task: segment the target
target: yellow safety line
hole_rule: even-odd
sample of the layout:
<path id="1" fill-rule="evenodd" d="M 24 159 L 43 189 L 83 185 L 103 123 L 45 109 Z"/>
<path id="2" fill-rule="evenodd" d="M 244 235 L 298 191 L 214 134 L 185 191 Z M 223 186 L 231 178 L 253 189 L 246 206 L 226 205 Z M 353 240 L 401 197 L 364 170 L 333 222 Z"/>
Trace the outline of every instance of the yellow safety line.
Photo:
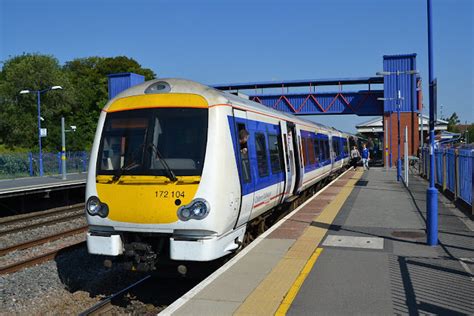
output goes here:
<path id="1" fill-rule="evenodd" d="M 323 248 L 317 248 L 312 255 L 293 284 L 279 307 L 274 315 L 286 315 L 287 312 L 305 280 L 311 271 L 316 261 L 323 250 Z"/>

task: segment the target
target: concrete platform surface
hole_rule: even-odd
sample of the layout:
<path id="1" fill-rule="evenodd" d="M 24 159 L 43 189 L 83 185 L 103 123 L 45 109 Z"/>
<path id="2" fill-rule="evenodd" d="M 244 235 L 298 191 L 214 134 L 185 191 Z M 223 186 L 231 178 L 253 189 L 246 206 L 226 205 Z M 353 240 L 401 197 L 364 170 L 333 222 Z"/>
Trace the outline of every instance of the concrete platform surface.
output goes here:
<path id="1" fill-rule="evenodd" d="M 57 188 L 67 186 L 84 185 L 86 182 L 87 173 L 76 173 L 67 175 L 67 180 L 62 180 L 61 175 L 54 176 L 34 177 L 29 177 L 16 179 L 0 180 L 0 197 L 15 194 L 46 189 Z"/>
<path id="2" fill-rule="evenodd" d="M 395 172 L 373 168 L 368 171 L 348 171 L 326 188 L 301 206 L 243 250 L 213 274 L 162 312 L 163 315 L 337 315 L 447 314 L 458 315 L 474 314 L 474 234 L 471 221 L 441 196 L 439 205 L 439 219 L 440 223 L 439 246 L 431 247 L 425 245 L 426 231 L 425 197 L 427 184 L 425 180 L 412 176 L 409 189 L 395 180 Z"/>
<path id="3" fill-rule="evenodd" d="M 474 257 L 474 234 L 464 222 L 466 217 L 453 209 L 445 198 L 440 196 L 439 211 L 439 246 L 433 247 L 425 245 L 426 209 L 425 199 L 427 182 L 415 176 L 411 176 L 408 189 L 396 181 L 395 172 L 387 172 L 382 169 L 373 169 L 365 172 L 361 180 L 367 181 L 365 186 L 356 186 L 335 220 L 325 239 L 332 240 L 332 236 L 371 237 L 384 238 L 384 249 L 348 248 L 325 246 L 317 262 L 300 290 L 288 312 L 289 315 L 352 315 L 357 314 L 388 315 L 399 314 L 424 315 L 429 314 L 470 315 L 474 313 L 474 277 L 471 262 Z"/>

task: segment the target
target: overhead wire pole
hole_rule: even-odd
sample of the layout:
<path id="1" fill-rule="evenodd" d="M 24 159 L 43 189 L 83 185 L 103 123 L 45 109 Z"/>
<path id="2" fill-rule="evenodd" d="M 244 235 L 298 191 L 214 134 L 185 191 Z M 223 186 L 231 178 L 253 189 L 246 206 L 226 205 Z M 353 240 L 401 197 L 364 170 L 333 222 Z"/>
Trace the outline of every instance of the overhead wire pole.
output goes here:
<path id="1" fill-rule="evenodd" d="M 436 117 L 436 105 L 434 101 L 435 93 L 435 83 L 433 67 L 432 30 L 432 0 L 427 0 L 428 35 L 428 53 L 429 75 L 429 139 L 430 143 L 429 146 L 430 168 L 429 175 L 429 186 L 427 190 L 427 244 L 431 246 L 436 246 L 438 242 L 438 192 L 435 187 L 434 178 L 434 168 L 435 164 L 434 153 L 434 128 Z"/>

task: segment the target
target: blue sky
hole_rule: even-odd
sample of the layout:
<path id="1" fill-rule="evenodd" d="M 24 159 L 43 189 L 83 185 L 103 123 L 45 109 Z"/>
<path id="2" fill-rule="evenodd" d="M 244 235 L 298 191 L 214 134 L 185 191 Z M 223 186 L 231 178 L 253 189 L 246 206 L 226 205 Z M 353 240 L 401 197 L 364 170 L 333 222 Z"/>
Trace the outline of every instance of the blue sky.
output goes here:
<path id="1" fill-rule="evenodd" d="M 78 57 L 126 55 L 135 59 L 145 67 L 151 68 L 161 77 L 182 77 L 209 84 L 216 83 L 294 79 L 371 76 L 382 69 L 382 55 L 417 53 L 417 67 L 424 81 L 425 104 L 427 100 L 428 65 L 427 67 L 426 0 L 379 0 L 237 1 L 81 0 L 0 0 L 0 61 L 19 54 L 34 52 L 54 55 L 61 63 Z M 438 79 L 438 103 L 443 106 L 443 117 L 456 111 L 463 121 L 474 122 L 474 48 L 474 0 L 433 0 L 434 44 L 435 75 Z M 315 120 L 354 132 L 354 125 L 369 118 L 352 116 L 323 116 Z"/>

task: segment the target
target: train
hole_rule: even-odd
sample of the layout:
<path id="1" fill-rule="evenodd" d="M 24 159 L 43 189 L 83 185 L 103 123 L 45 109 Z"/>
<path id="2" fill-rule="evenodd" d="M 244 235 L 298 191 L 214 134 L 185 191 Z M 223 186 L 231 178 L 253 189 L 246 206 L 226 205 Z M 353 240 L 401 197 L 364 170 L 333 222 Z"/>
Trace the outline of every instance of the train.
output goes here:
<path id="1" fill-rule="evenodd" d="M 320 182 L 346 167 L 349 162 L 350 147 L 356 140 L 355 136 L 323 125 L 272 109 L 243 97 L 188 80 L 171 78 L 153 80 L 128 88 L 109 101 L 101 111 L 91 152 L 87 181 L 85 209 L 88 223 L 87 246 L 89 253 L 114 258 L 121 258 L 134 269 L 149 270 L 162 258 L 179 262 L 209 262 L 237 251 L 250 241 L 252 227 L 264 225 L 263 221 L 279 207 L 290 202 Z"/>

